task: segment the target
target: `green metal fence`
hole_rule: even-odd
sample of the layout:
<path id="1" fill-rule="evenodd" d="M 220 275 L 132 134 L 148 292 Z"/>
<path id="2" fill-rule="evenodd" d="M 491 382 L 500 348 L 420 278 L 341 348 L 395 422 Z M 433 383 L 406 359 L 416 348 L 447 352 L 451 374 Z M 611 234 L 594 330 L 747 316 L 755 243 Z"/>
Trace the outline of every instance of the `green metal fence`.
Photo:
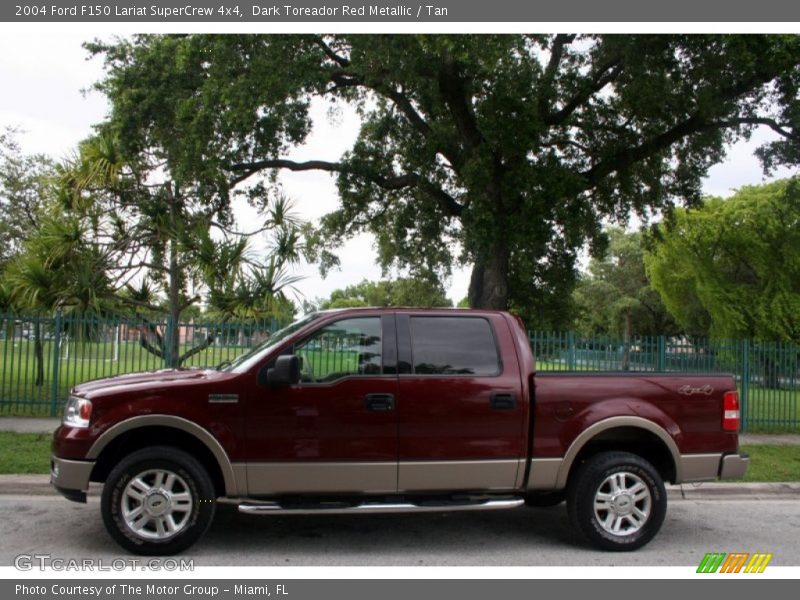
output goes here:
<path id="1" fill-rule="evenodd" d="M 149 350 L 162 351 L 160 342 L 172 326 L 179 328 L 179 353 L 186 354 L 194 348 L 201 348 L 186 358 L 181 365 L 187 367 L 214 366 L 234 358 L 264 339 L 279 326 L 275 320 L 240 322 L 190 322 L 170 324 L 167 319 L 153 322 L 142 319 L 113 319 L 81 318 L 58 314 L 52 316 L 38 317 L 0 314 L 0 415 L 44 416 L 58 414 L 71 387 L 77 383 L 115 375 L 163 368 L 168 359 Z"/>
<path id="2" fill-rule="evenodd" d="M 642 372 L 729 373 L 735 376 L 740 393 L 742 408 L 742 430 L 747 431 L 800 431 L 800 346 L 787 343 L 770 343 L 745 340 L 717 340 L 665 336 L 637 337 L 625 343 L 621 339 L 604 336 L 581 336 L 573 332 L 531 331 L 529 337 L 536 359 L 537 369 L 541 371 L 619 371 Z"/>
<path id="3" fill-rule="evenodd" d="M 77 383 L 108 376 L 164 368 L 166 361 L 146 347 L 158 349 L 158 336 L 165 336 L 170 327 L 178 327 L 181 355 L 202 346 L 181 364 L 188 367 L 213 366 L 232 359 L 263 340 L 280 325 L 276 321 L 222 322 L 193 321 L 171 325 L 166 319 L 156 322 L 139 319 L 105 319 L 73 317 L 59 314 L 39 317 L 0 314 L 0 415 L 57 415 L 71 387 Z M 626 343 L 619 339 L 601 336 L 581 336 L 573 332 L 531 331 L 529 335 L 539 371 L 605 371 L 711 373 L 732 373 L 735 377 L 741 393 L 743 431 L 800 431 L 800 345 L 658 336 L 634 338 Z"/>

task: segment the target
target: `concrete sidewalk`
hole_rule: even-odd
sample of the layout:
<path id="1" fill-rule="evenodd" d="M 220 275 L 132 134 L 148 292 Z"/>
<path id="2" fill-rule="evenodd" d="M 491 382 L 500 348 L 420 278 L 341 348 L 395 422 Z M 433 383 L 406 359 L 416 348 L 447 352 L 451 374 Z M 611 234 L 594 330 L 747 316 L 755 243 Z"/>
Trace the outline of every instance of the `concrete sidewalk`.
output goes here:
<path id="1" fill-rule="evenodd" d="M 0 431 L 7 431 L 23 433 L 52 433 L 60 424 L 60 419 L 56 418 L 11 417 L 0 417 Z"/>

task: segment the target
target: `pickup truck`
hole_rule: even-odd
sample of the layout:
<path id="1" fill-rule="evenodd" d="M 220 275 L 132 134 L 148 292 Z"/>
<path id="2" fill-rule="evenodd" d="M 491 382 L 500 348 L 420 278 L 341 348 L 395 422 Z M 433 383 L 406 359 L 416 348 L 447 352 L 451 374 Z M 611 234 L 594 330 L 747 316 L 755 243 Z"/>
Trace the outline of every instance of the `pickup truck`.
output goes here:
<path id="1" fill-rule="evenodd" d="M 635 550 L 650 541 L 662 526 L 668 501 L 663 484 L 741 478 L 749 459 L 738 451 L 739 399 L 732 376 L 659 373 L 537 373 L 523 322 L 506 312 L 450 309 L 381 308 L 322 311 L 305 316 L 230 363 L 211 369 L 177 369 L 117 376 L 75 386 L 66 404 L 62 425 L 54 432 L 51 484 L 68 499 L 85 503 L 89 482 L 102 482 L 101 513 L 110 535 L 129 552 L 154 555 L 173 554 L 188 548 L 208 530 L 218 502 L 234 502 L 242 513 L 262 515 L 484 510 L 565 503 L 572 525 L 587 542 L 606 550 Z"/>

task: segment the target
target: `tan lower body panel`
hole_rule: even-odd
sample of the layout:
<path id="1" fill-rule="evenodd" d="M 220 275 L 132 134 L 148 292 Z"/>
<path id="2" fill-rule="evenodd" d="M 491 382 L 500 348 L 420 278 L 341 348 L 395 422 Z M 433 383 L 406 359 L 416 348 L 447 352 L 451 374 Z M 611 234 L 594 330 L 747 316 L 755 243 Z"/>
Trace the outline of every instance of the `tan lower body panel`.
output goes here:
<path id="1" fill-rule="evenodd" d="M 412 461 L 399 463 L 398 492 L 423 491 L 447 491 L 470 490 L 498 491 L 515 489 L 518 472 L 523 466 L 523 460 L 511 459 L 513 460 L 465 461 Z"/>
<path id="2" fill-rule="evenodd" d="M 230 496 L 247 496 L 248 492 L 247 477 L 247 463 L 232 463 L 232 467 L 235 483 L 235 494 L 227 494 Z"/>
<path id="3" fill-rule="evenodd" d="M 678 483 L 685 482 L 693 482 L 714 480 L 718 478 L 720 469 L 720 464 L 722 457 L 722 453 L 715 453 L 713 454 L 685 454 L 680 456 L 680 464 L 678 470 L 680 474 Z"/>
<path id="4" fill-rule="evenodd" d="M 528 484 L 528 489 L 537 490 L 555 490 L 557 486 L 559 472 L 564 462 L 562 458 L 542 458 L 538 459 L 532 459 Z"/>
<path id="5" fill-rule="evenodd" d="M 499 491 L 515 489 L 519 474 L 524 465 L 524 460 L 507 460 L 475 461 L 411 461 L 398 463 L 382 462 L 316 462 L 312 463 L 296 462 L 233 464 L 240 493 L 254 496 L 299 493 L 347 493 L 370 494 L 422 491 L 447 491 L 470 490 Z M 242 489 L 246 472 L 246 491 Z"/>
<path id="6" fill-rule="evenodd" d="M 397 484 L 397 462 L 287 462 L 285 463 L 251 463 L 247 465 L 247 485 L 249 495 L 265 495 L 295 493 L 395 493 Z"/>
<path id="7" fill-rule="evenodd" d="M 689 454 L 679 455 L 677 467 L 678 479 L 676 483 L 689 482 L 709 481 L 717 479 L 719 476 L 722 454 L 718 453 L 710 454 Z M 565 487 L 559 484 L 559 479 L 566 481 L 566 474 L 561 472 L 564 465 L 564 458 L 543 458 L 541 459 L 532 459 L 529 479 L 527 488 L 533 490 L 552 490 Z M 739 467 L 736 473 L 743 473 L 743 469 Z"/>

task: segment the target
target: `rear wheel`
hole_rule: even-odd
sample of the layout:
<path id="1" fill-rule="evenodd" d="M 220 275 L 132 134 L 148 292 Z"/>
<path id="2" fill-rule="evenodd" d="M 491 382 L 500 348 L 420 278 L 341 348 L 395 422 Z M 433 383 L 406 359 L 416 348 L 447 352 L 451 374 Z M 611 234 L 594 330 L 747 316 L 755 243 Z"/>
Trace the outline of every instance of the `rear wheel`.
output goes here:
<path id="1" fill-rule="evenodd" d="M 637 455 L 625 452 L 603 452 L 592 457 L 579 467 L 570 481 L 567 491 L 568 512 L 573 525 L 585 538 L 598 548 L 615 551 L 628 551 L 637 549 L 648 543 L 660 529 L 666 514 L 666 493 L 662 479 L 656 469 L 647 461 Z"/>
<path id="2" fill-rule="evenodd" d="M 207 530 L 215 513 L 216 497 L 213 484 L 204 466 L 183 450 L 166 446 L 144 448 L 129 455 L 112 470 L 105 483 L 101 501 L 102 514 L 107 530 L 120 545 L 131 552 L 148 555 L 165 555 L 180 552 L 195 543 Z"/>

